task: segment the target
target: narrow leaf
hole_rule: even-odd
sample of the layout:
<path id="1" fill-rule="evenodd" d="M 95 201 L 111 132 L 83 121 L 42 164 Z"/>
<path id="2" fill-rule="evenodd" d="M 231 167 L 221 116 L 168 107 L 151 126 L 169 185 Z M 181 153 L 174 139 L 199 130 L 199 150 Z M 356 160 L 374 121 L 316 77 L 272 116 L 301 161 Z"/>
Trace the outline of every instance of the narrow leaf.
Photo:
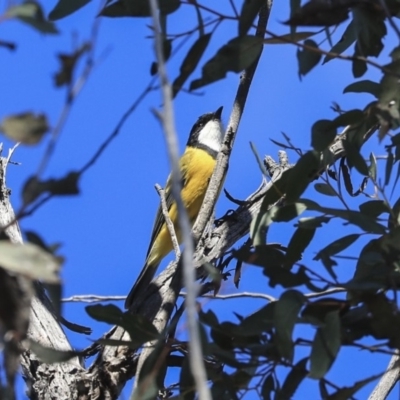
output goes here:
<path id="1" fill-rule="evenodd" d="M 248 35 L 237 37 L 231 40 L 217 51 L 216 55 L 205 64 L 202 69 L 202 78 L 192 81 L 190 85 L 190 90 L 194 90 L 216 81 L 224 78 L 229 70 L 238 73 L 250 66 L 260 55 L 263 48 L 262 39 L 255 36 Z"/>
<path id="2" fill-rule="evenodd" d="M 370 80 L 361 80 L 363 81 L 358 81 L 351 84 L 346 87 L 343 91 L 343 93 L 369 93 L 375 97 L 376 98 L 378 98 L 379 94 L 380 86 L 377 82 L 374 82 Z"/>
<path id="3" fill-rule="evenodd" d="M 299 313 L 305 301 L 303 294 L 295 290 L 289 290 L 284 292 L 276 304 L 274 310 L 274 323 L 276 330 L 276 342 L 280 353 L 282 357 L 290 361 L 293 359 L 293 348 L 292 333 Z"/>
<path id="4" fill-rule="evenodd" d="M 52 10 L 49 14 L 49 19 L 53 21 L 56 20 L 63 18 L 71 14 L 72 14 L 90 2 L 92 0 L 59 0 L 55 7 Z"/>
<path id="5" fill-rule="evenodd" d="M 243 36 L 247 34 L 248 30 L 250 29 L 261 7 L 266 2 L 263 0 L 244 0 L 239 18 L 238 31 L 239 36 Z"/>
<path id="6" fill-rule="evenodd" d="M 316 183 L 314 186 L 315 190 L 320 193 L 325 195 L 330 196 L 336 197 L 337 195 L 337 194 L 333 188 L 331 187 L 333 186 L 323 183 Z"/>
<path id="7" fill-rule="evenodd" d="M 299 66 L 298 74 L 300 79 L 307 74 L 320 62 L 321 58 L 321 54 L 319 51 L 318 45 L 314 40 L 308 39 L 303 43 L 310 48 L 316 49 L 313 51 L 307 48 L 299 49 L 297 51 L 298 66 Z"/>
<path id="8" fill-rule="evenodd" d="M 334 361 L 339 351 L 341 343 L 340 334 L 340 324 L 339 311 L 334 311 L 329 313 L 325 317 L 325 323 L 323 327 L 318 328 L 313 341 L 310 359 L 310 370 L 309 377 L 315 379 L 319 379 L 323 378 L 330 368 Z"/>
<path id="9" fill-rule="evenodd" d="M 301 359 L 296 365 L 294 365 L 289 373 L 286 378 L 282 386 L 276 393 L 275 400 L 283 400 L 292 399 L 298 387 L 307 375 L 309 371 L 305 368 L 308 361 L 308 357 Z"/>
<path id="10" fill-rule="evenodd" d="M 14 244 L 3 239 L 0 243 L 0 266 L 5 269 L 13 273 L 17 273 L 28 277 L 34 280 L 42 280 L 43 282 L 56 284 L 60 282 L 59 273 L 61 265 L 61 260 L 33 244 Z"/>

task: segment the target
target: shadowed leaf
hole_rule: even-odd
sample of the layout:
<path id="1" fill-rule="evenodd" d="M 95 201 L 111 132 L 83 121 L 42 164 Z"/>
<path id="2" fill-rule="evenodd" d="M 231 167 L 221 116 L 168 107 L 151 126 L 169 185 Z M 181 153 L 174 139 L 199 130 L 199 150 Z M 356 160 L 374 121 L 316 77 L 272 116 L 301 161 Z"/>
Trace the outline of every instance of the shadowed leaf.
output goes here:
<path id="1" fill-rule="evenodd" d="M 307 48 L 299 49 L 297 50 L 298 68 L 299 66 L 298 73 L 300 79 L 307 74 L 319 63 L 321 59 L 321 55 L 318 51 L 318 46 L 316 42 L 312 40 L 308 39 L 304 41 L 304 45 L 316 50 L 314 51 Z"/>
<path id="2" fill-rule="evenodd" d="M 324 325 L 317 329 L 312 346 L 310 358 L 310 370 L 309 377 L 315 379 L 319 379 L 325 376 L 333 363 L 340 349 L 341 342 L 340 335 L 340 320 L 338 311 L 332 311 L 325 316 Z"/>
<path id="3" fill-rule="evenodd" d="M 49 15 L 49 19 L 53 21 L 56 20 L 63 18 L 71 14 L 72 14 L 90 2 L 92 0 L 59 0 L 55 7 L 50 11 Z"/>
<path id="4" fill-rule="evenodd" d="M 3 119 L 0 126 L 0 130 L 8 137 L 14 141 L 29 145 L 38 143 L 49 129 L 47 118 L 44 114 L 40 114 L 36 115 L 32 113 L 29 112 L 7 116 Z"/>
<path id="5" fill-rule="evenodd" d="M 274 310 L 274 323 L 276 331 L 275 339 L 281 356 L 291 362 L 293 358 L 293 351 L 294 345 L 292 339 L 292 333 L 300 311 L 306 301 L 302 293 L 294 290 L 288 290 L 282 294 L 279 300 L 275 305 Z"/>
<path id="6" fill-rule="evenodd" d="M 216 55 L 205 64 L 202 69 L 202 78 L 192 81 L 190 85 L 190 90 L 194 90 L 216 81 L 224 78 L 229 70 L 238 73 L 250 66 L 255 61 L 262 51 L 262 39 L 258 37 L 248 35 L 238 37 L 231 40 L 217 51 Z"/>
<path id="7" fill-rule="evenodd" d="M 265 4 L 265 0 L 244 0 L 239 18 L 238 31 L 239 36 L 243 36 L 247 34 L 248 31 L 251 27 L 261 7 L 261 6 Z"/>

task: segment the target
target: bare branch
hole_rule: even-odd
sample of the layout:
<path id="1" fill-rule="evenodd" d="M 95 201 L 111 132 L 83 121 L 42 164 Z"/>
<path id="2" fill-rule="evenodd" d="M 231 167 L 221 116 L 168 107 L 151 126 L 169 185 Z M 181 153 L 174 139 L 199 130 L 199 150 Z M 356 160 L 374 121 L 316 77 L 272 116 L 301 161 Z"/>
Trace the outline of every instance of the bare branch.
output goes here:
<path id="1" fill-rule="evenodd" d="M 160 79 L 163 98 L 163 107 L 162 122 L 165 134 L 167 145 L 167 151 L 169 156 L 171 167 L 171 190 L 177 206 L 178 217 L 183 239 L 184 249 L 182 260 L 183 262 L 183 274 L 185 286 L 188 292 L 186 300 L 186 307 L 190 346 L 189 360 L 192 372 L 200 400 L 211 400 L 211 395 L 210 390 L 207 384 L 207 376 L 203 360 L 203 356 L 197 319 L 196 300 L 199 286 L 196 282 L 195 272 L 191 265 L 194 252 L 194 247 L 191 235 L 191 224 L 181 197 L 181 173 L 179 167 L 179 149 L 174 121 L 173 105 L 172 101 L 173 97 L 173 90 L 168 80 L 163 52 L 163 45 L 162 36 L 157 13 L 158 7 L 157 0 L 150 0 L 152 14 L 155 39 L 155 46 L 158 65 L 158 74 Z M 139 360 L 139 369 L 144 355 L 143 353 Z"/>
<path id="2" fill-rule="evenodd" d="M 388 366 L 386 371 L 372 392 L 368 399 L 369 400 L 382 400 L 386 399 L 389 394 L 399 380 L 400 370 L 400 359 L 399 355 L 394 355 L 391 359 Z"/>
<path id="3" fill-rule="evenodd" d="M 160 197 L 162 211 L 167 228 L 169 232 L 175 253 L 175 259 L 177 260 L 180 258 L 181 254 L 179 244 L 176 235 L 175 231 L 174 226 L 170 218 L 166 201 L 165 197 L 165 193 L 163 189 L 162 189 L 160 185 L 156 184 L 155 187 Z"/>

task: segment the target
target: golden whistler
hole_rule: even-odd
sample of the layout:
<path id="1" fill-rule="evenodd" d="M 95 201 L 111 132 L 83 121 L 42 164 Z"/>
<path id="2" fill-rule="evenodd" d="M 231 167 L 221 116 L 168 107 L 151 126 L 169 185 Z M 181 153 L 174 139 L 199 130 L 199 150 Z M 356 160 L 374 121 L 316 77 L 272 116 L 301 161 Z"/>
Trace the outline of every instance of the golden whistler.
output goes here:
<path id="1" fill-rule="evenodd" d="M 180 169 L 182 177 L 182 186 L 181 197 L 191 223 L 194 223 L 200 210 L 211 177 L 216 163 L 216 158 L 221 147 L 223 136 L 223 130 L 221 120 L 222 106 L 217 111 L 200 116 L 192 128 L 187 143 L 185 150 L 180 160 Z M 145 263 L 137 280 L 126 299 L 125 307 L 130 308 L 139 294 L 146 290 L 154 276 L 161 261 L 173 248 L 171 238 L 162 213 L 161 206 L 157 212 Z M 169 175 L 165 188 L 165 194 L 169 215 L 174 227 L 178 242 L 181 243 L 182 237 L 178 221 L 177 208 L 171 192 L 171 179 Z"/>

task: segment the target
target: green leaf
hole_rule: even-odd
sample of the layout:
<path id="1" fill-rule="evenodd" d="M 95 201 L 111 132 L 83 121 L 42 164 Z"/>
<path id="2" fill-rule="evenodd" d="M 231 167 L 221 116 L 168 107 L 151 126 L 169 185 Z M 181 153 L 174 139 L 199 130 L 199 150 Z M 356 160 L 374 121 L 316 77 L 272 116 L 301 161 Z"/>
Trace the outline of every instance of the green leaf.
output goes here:
<path id="1" fill-rule="evenodd" d="M 264 211 L 268 211 L 270 207 L 278 201 L 286 192 L 286 188 L 290 178 L 290 174 L 291 170 L 285 170 L 279 180 L 272 183 L 272 185 L 266 193 L 263 200 L 260 210 Z"/>
<path id="2" fill-rule="evenodd" d="M 382 287 L 382 277 L 386 283 L 387 277 L 385 276 L 387 269 L 385 261 L 381 254 L 380 242 L 376 239 L 373 239 L 365 245 L 359 254 L 354 277 L 352 281 L 364 281 L 374 280 L 378 287 Z"/>
<path id="3" fill-rule="evenodd" d="M 147 17 L 151 16 L 151 9 L 150 4 L 148 0 L 120 0 L 109 5 L 104 7 L 100 14 L 101 16 L 114 17 Z M 170 14 L 174 12 L 179 8 L 181 4 L 180 0 L 162 0 L 159 4 L 159 9 L 161 14 L 164 15 Z"/>
<path id="4" fill-rule="evenodd" d="M 315 234 L 316 229 L 308 229 L 300 227 L 296 229 L 296 230 L 291 238 L 287 249 L 284 267 L 290 270 L 294 263 L 300 260 L 304 251 L 310 243 L 313 238 Z"/>
<path id="5" fill-rule="evenodd" d="M 398 105 L 400 101 L 400 90 L 398 87 L 398 79 L 396 79 L 400 71 L 400 60 L 396 59 L 391 63 L 385 66 L 384 65 L 385 72 L 380 83 L 379 99 L 376 111 L 381 126 L 379 134 L 379 139 L 382 140 L 383 138 L 390 129 L 397 129 L 400 125 L 400 114 Z"/>
<path id="6" fill-rule="evenodd" d="M 309 151 L 302 156 L 297 162 L 293 168 L 288 171 L 289 177 L 287 184 L 286 195 L 286 200 L 289 202 L 294 202 L 298 199 L 308 186 L 310 182 L 315 176 L 318 172 L 320 165 L 320 160 L 319 153 L 314 151 Z"/>
<path id="7" fill-rule="evenodd" d="M 151 322 L 143 316 L 136 314 L 123 313 L 119 308 L 113 305 L 92 305 L 85 308 L 87 313 L 94 319 L 98 321 L 120 326 L 126 330 L 129 334 L 132 342 L 136 348 L 147 342 L 157 339 L 159 335 L 157 330 Z"/>
<path id="8" fill-rule="evenodd" d="M 367 63 L 363 60 L 356 58 L 354 58 L 352 64 L 352 71 L 353 75 L 355 78 L 359 78 L 363 76 L 367 71 Z M 354 57 L 359 57 L 362 55 L 356 52 L 354 55 Z"/>
<path id="9" fill-rule="evenodd" d="M 40 114 L 36 115 L 32 113 L 28 112 L 27 113 L 15 114 L 4 118 L 1 123 L 0 129 L 6 136 L 15 141 L 30 145 L 39 143 L 44 135 L 49 129 L 47 118 L 44 114 Z"/>
<path id="10" fill-rule="evenodd" d="M 283 206 L 273 206 L 269 211 L 272 221 L 277 222 L 288 222 L 292 220 L 302 214 L 307 208 L 303 203 L 292 203 L 288 204 L 284 204 Z"/>
<path id="11" fill-rule="evenodd" d="M 297 50 L 297 56 L 299 69 L 298 73 L 300 79 L 308 73 L 320 62 L 321 58 L 321 54 L 318 47 L 317 43 L 310 39 L 304 40 L 304 45 L 315 49 L 315 51 L 310 50 L 306 48 L 300 49 Z"/>
<path id="12" fill-rule="evenodd" d="M 378 98 L 380 90 L 380 85 L 377 83 L 370 80 L 363 80 L 361 81 L 355 82 L 347 86 L 343 91 L 343 93 L 369 93 L 375 97 L 376 98 Z"/>
<path id="13" fill-rule="evenodd" d="M 332 256 L 341 252 L 353 244 L 360 236 L 360 234 L 350 234 L 334 241 L 318 252 L 316 256 L 315 255 L 314 260 L 319 260 L 325 256 Z"/>
<path id="14" fill-rule="evenodd" d="M 274 310 L 274 323 L 276 331 L 276 335 L 275 338 L 278 349 L 282 357 L 291 362 L 293 358 L 294 346 L 292 339 L 292 333 L 300 311 L 306 300 L 302 293 L 295 290 L 289 290 L 284 292 L 278 301 L 276 302 Z"/>
<path id="15" fill-rule="evenodd" d="M 329 147 L 330 144 L 332 143 L 336 136 L 336 131 L 335 127 L 330 120 L 320 120 L 316 121 L 312 127 L 312 137 L 311 144 L 313 148 L 317 151 L 322 151 Z"/>
<path id="16" fill-rule="evenodd" d="M 261 391 L 262 399 L 265 400 L 271 400 L 271 394 L 275 389 L 275 383 L 274 379 L 272 375 L 268 375 L 265 379 L 263 383 Z"/>
<path id="17" fill-rule="evenodd" d="M 377 218 L 379 216 L 384 213 L 390 213 L 390 209 L 389 208 L 385 202 L 381 200 L 371 200 L 359 205 L 359 207 L 360 211 L 364 214 L 369 216 L 373 218 Z"/>
<path id="18" fill-rule="evenodd" d="M 383 292 L 375 294 L 368 293 L 364 295 L 363 299 L 367 307 L 371 317 L 371 321 L 372 335 L 377 339 L 389 339 L 388 346 L 392 348 L 400 348 L 400 339 L 398 333 L 400 326 L 400 318 L 396 311 L 397 308 L 393 301 L 387 298 Z"/>
<path id="19" fill-rule="evenodd" d="M 208 310 L 207 312 L 202 312 L 204 311 L 199 312 L 199 320 L 203 323 L 211 327 L 218 327 L 219 325 L 219 321 L 216 315 L 212 310 Z"/>
<path id="20" fill-rule="evenodd" d="M 59 0 L 55 7 L 52 10 L 49 14 L 49 19 L 53 21 L 56 20 L 63 18 L 71 14 L 72 14 L 90 2 L 92 0 Z"/>
<path id="21" fill-rule="evenodd" d="M 332 186 L 324 183 L 316 183 L 314 186 L 315 190 L 320 193 L 328 196 L 332 196 L 334 197 L 338 196 L 334 189 L 333 190 Z"/>
<path id="22" fill-rule="evenodd" d="M 326 56 L 323 62 L 323 64 L 324 64 L 337 57 L 333 54 L 341 54 L 346 50 L 355 42 L 356 38 L 356 32 L 354 28 L 354 24 L 352 20 L 346 28 L 346 29 L 338 43 L 337 43 L 331 48 L 330 53 L 333 53 L 331 54 Z"/>
<path id="23" fill-rule="evenodd" d="M 301 8 L 301 0 L 290 0 L 290 18 L 292 18 L 298 13 Z M 290 28 L 290 33 L 291 35 L 295 35 L 297 26 L 295 25 L 291 25 Z"/>
<path id="24" fill-rule="evenodd" d="M 377 174 L 377 167 L 376 158 L 374 154 L 372 153 L 370 153 L 370 158 L 369 156 L 370 162 L 370 164 L 368 168 L 369 170 L 369 177 L 375 182 L 376 182 Z"/>
<path id="25" fill-rule="evenodd" d="M 285 255 L 278 250 L 270 246 L 259 246 L 253 251 L 240 249 L 242 250 L 234 252 L 234 257 L 243 262 L 263 267 L 263 274 L 269 278 L 269 286 L 274 287 L 278 284 L 285 288 L 287 288 L 305 285 L 309 288 L 311 280 L 307 275 L 304 268 L 301 266 L 296 274 L 282 267 L 285 261 Z"/>
<path id="26" fill-rule="evenodd" d="M 274 222 L 287 222 L 295 218 L 301 214 L 306 208 L 305 204 L 299 203 L 292 203 L 281 206 L 274 206 L 270 208 L 267 212 L 261 211 L 254 217 L 250 225 L 250 237 L 252 241 L 253 246 L 257 246 L 266 244 L 266 236 L 269 226 Z"/>
<path id="27" fill-rule="evenodd" d="M 332 121 L 332 125 L 336 127 L 344 127 L 350 125 L 357 124 L 364 120 L 365 117 L 364 112 L 358 109 L 354 109 L 343 113 L 337 117 Z"/>
<path id="28" fill-rule="evenodd" d="M 30 350 L 44 363 L 48 364 L 59 363 L 65 362 L 71 359 L 80 355 L 80 352 L 74 351 L 67 351 L 57 350 L 53 348 L 47 347 L 31 339 L 28 339 L 29 345 Z"/>
<path id="29" fill-rule="evenodd" d="M 210 59 L 202 68 L 202 77 L 191 82 L 190 89 L 191 90 L 197 89 L 206 85 L 224 78 L 229 70 L 238 73 L 250 66 L 261 54 L 263 44 L 261 38 L 254 36 L 247 35 L 234 38 L 218 50 L 215 56 Z"/>
<path id="30" fill-rule="evenodd" d="M 298 33 L 292 33 L 276 36 L 270 38 L 264 39 L 263 43 L 266 44 L 293 44 L 293 42 L 299 42 L 304 40 L 319 33 L 320 32 L 296 32 Z"/>
<path id="31" fill-rule="evenodd" d="M 373 219 L 359 212 L 351 210 L 344 210 L 318 206 L 320 205 L 310 200 L 302 199 L 298 202 L 303 202 L 307 207 L 308 210 L 320 211 L 320 212 L 338 217 L 348 221 L 349 222 L 360 227 L 364 231 L 383 235 L 382 234 L 386 233 L 386 228 L 382 225 L 378 223 Z"/>
<path id="32" fill-rule="evenodd" d="M 305 368 L 308 361 L 308 357 L 307 357 L 300 360 L 297 364 L 293 366 L 291 370 L 288 374 L 281 388 L 277 390 L 276 395 L 274 400 L 283 400 L 292 399 L 298 387 L 307 375 L 309 371 Z"/>
<path id="33" fill-rule="evenodd" d="M 251 27 L 260 9 L 265 3 L 263 0 L 244 0 L 243 3 L 239 19 L 238 32 L 239 36 L 243 36 L 247 34 L 248 31 Z"/>
<path id="34" fill-rule="evenodd" d="M 372 8 L 370 9 L 366 7 L 352 7 L 354 28 L 357 33 L 357 41 L 356 48 L 358 53 L 364 57 L 373 56 L 378 57 L 383 48 L 383 44 L 382 40 L 387 32 L 384 20 L 384 15 L 374 12 Z"/>
<path id="35" fill-rule="evenodd" d="M 19 5 L 13 6 L 8 9 L 5 14 L 6 16 L 19 19 L 22 22 L 28 25 L 42 33 L 49 34 L 57 34 L 59 33 L 55 25 L 51 22 L 46 20 L 41 5 L 35 1 L 29 0 Z"/>
<path id="36" fill-rule="evenodd" d="M 348 11 L 347 7 L 337 7 L 335 3 L 323 1 L 309 1 L 302 6 L 291 16 L 289 20 L 283 23 L 293 26 L 319 26 L 328 27 L 338 25 L 348 18 Z"/>
<path id="37" fill-rule="evenodd" d="M 79 194 L 79 190 L 78 183 L 80 177 L 79 173 L 72 171 L 63 178 L 57 179 L 51 179 L 44 181 L 40 181 L 34 176 L 30 177 L 25 183 L 23 188 L 22 195 L 23 201 L 25 205 L 29 204 L 34 201 L 43 194 L 48 193 L 55 196 L 75 195 Z"/>
<path id="38" fill-rule="evenodd" d="M 312 346 L 310 358 L 310 368 L 309 377 L 315 379 L 320 379 L 324 377 L 332 365 L 339 351 L 341 343 L 341 333 L 339 311 L 332 311 L 325 316 L 325 325 L 317 329 Z"/>
<path id="39" fill-rule="evenodd" d="M 265 267 L 265 266 L 279 268 L 283 265 L 284 259 L 284 255 L 281 251 L 270 245 L 265 245 L 257 245 L 253 251 L 243 248 L 235 252 L 234 253 L 235 257 L 244 262 Z"/>
<path id="40" fill-rule="evenodd" d="M 264 332 L 268 332 L 274 327 L 273 322 L 274 309 L 276 302 L 272 302 L 251 314 L 242 320 L 240 324 L 240 327 L 242 331 L 249 335 L 258 335 Z"/>
<path id="41" fill-rule="evenodd" d="M 394 157 L 392 152 L 388 149 L 388 153 L 385 170 L 385 186 L 387 186 L 389 184 L 391 176 L 392 169 L 394 164 Z"/>
<path id="42" fill-rule="evenodd" d="M 208 33 L 210 34 L 205 34 L 199 37 L 189 50 L 184 59 L 180 67 L 180 75 L 174 80 L 173 85 L 173 89 L 174 93 L 173 96 L 174 98 L 181 89 L 188 78 L 196 68 L 210 41 L 212 33 Z"/>
<path id="43" fill-rule="evenodd" d="M 260 211 L 257 215 L 252 221 L 250 225 L 250 237 L 252 241 L 253 246 L 260 246 L 266 244 L 266 238 L 268 227 L 272 220 L 269 216 L 269 212 L 262 212 Z"/>
<path id="44" fill-rule="evenodd" d="M 133 396 L 131 396 L 131 400 L 155 400 L 161 387 L 162 377 L 166 374 L 165 353 L 165 339 L 163 338 L 158 340 L 153 348 L 152 352 L 146 358 L 143 364 L 138 377 L 135 378 L 139 381 L 134 390 Z"/>
<path id="45" fill-rule="evenodd" d="M 346 156 L 350 167 L 353 166 L 356 168 L 359 173 L 367 177 L 369 173 L 367 164 L 357 148 L 353 143 L 346 139 L 345 138 L 342 142 L 344 148 L 346 152 Z"/>
<path id="46" fill-rule="evenodd" d="M 1 239 L 0 244 L 0 263 L 1 267 L 12 273 L 16 273 L 28 277 L 33 280 L 40 280 L 47 283 L 57 284 L 61 281 L 59 275 L 61 264 L 61 259 L 43 250 L 38 246 L 30 243 L 22 244 L 15 244 Z"/>

